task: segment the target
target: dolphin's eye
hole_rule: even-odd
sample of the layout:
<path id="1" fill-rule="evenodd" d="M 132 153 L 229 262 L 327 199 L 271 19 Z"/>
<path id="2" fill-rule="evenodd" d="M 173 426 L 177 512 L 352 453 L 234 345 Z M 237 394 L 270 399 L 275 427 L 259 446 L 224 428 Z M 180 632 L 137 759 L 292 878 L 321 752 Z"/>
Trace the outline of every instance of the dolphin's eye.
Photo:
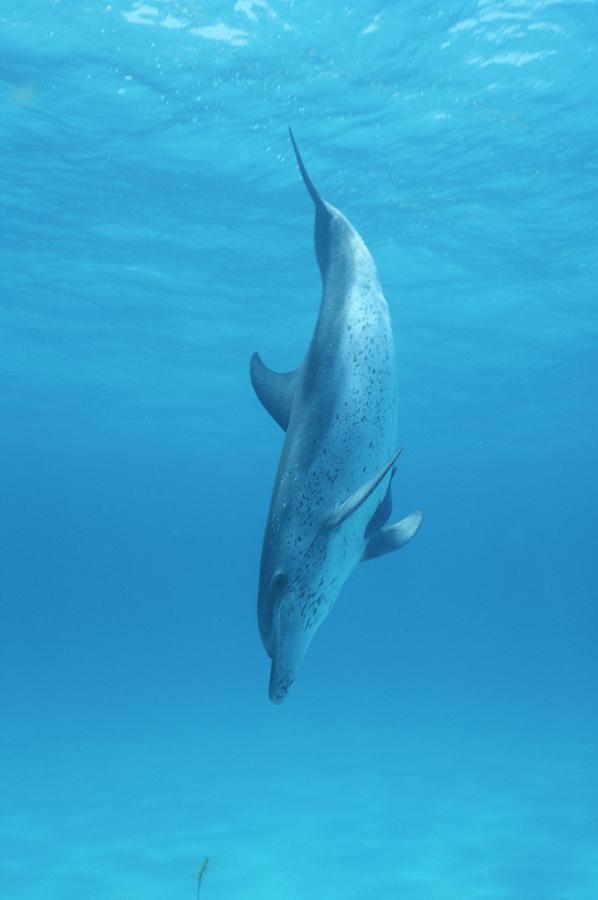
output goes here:
<path id="1" fill-rule="evenodd" d="M 273 576 L 271 582 L 271 589 L 274 591 L 279 592 L 283 590 L 287 585 L 289 580 L 288 576 L 283 570 L 278 570 Z"/>

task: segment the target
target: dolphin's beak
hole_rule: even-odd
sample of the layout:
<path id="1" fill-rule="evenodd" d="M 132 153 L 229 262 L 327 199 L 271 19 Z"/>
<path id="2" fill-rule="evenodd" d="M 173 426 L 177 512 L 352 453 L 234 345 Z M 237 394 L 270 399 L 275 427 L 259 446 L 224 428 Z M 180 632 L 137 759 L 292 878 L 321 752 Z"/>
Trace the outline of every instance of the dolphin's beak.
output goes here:
<path id="1" fill-rule="evenodd" d="M 289 645 L 289 629 L 283 625 L 283 614 L 280 604 L 275 613 L 272 623 L 270 653 L 272 662 L 269 686 L 269 698 L 275 704 L 279 705 L 284 701 L 291 686 L 295 679 L 294 667 L 291 667 L 288 651 Z"/>
<path id="2" fill-rule="evenodd" d="M 287 603 L 283 602 L 279 607 L 275 615 L 272 632 L 271 656 L 272 662 L 269 687 L 269 697 L 273 703 L 279 705 L 284 701 L 295 680 L 298 670 L 313 635 L 305 632 L 303 627 L 294 622 Z"/>
<path id="3" fill-rule="evenodd" d="M 295 673 L 282 675 L 280 666 L 276 657 L 274 657 L 272 662 L 269 686 L 269 698 L 273 704 L 280 705 L 285 699 L 295 679 Z"/>

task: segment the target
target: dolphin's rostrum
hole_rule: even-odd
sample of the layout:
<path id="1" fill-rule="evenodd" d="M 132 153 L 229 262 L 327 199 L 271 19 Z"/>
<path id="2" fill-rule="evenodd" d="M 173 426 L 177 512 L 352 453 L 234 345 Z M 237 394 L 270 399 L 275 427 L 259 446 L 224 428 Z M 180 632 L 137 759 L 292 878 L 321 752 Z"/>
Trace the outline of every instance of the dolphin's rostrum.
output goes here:
<path id="1" fill-rule="evenodd" d="M 362 239 L 341 212 L 323 200 L 310 179 L 291 131 L 289 132 L 301 175 L 315 206 L 315 250 L 324 288 L 315 332 L 303 364 L 295 371 L 277 374 L 266 367 L 256 353 L 251 360 L 251 380 L 259 400 L 286 433 L 274 487 L 262 549 L 258 605 L 259 629 L 264 646 L 271 659 L 270 699 L 277 704 L 284 700 L 315 632 L 330 611 L 346 579 L 358 563 L 402 547 L 417 532 L 423 516 L 419 510 L 391 526 L 386 525 L 392 511 L 391 486 L 397 458 L 397 392 L 394 348 L 388 309 L 372 258 Z"/>

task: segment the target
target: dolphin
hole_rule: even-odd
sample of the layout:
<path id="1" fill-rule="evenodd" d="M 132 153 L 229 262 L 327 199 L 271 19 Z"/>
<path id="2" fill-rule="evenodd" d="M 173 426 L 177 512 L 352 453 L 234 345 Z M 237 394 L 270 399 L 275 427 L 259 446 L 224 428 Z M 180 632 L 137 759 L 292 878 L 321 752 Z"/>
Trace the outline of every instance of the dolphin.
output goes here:
<path id="1" fill-rule="evenodd" d="M 306 169 L 291 129 L 289 134 L 302 179 L 315 207 L 315 250 L 323 287 L 317 324 L 303 364 L 294 371 L 279 373 L 268 369 L 256 352 L 251 358 L 250 377 L 258 399 L 286 434 L 274 485 L 262 548 L 258 598 L 258 623 L 262 642 L 271 662 L 269 697 L 279 705 L 286 697 L 313 636 L 331 610 L 347 578 L 362 560 L 370 560 L 404 546 L 418 530 L 423 514 L 418 510 L 392 525 L 387 525 L 392 509 L 391 485 L 400 451 L 397 447 L 398 404 L 394 346 L 388 307 L 380 285 L 374 261 L 363 240 L 344 215 L 320 196 Z"/>

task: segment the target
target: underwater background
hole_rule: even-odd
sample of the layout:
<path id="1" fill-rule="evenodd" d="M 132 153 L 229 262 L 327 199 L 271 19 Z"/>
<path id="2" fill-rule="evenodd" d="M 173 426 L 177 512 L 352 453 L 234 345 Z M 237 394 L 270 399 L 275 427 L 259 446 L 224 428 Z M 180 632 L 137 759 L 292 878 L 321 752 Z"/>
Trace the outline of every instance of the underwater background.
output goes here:
<path id="1" fill-rule="evenodd" d="M 177 1 L 4 0 L 0 12 L 0 231 L 0 900 L 195 900 L 200 865 L 209 858 L 199 900 L 595 900 L 598 896 L 597 413 L 598 371 L 598 3 L 575 0 L 479 0 L 340 3 L 336 0 Z M 394 485 L 395 516 L 423 507 L 423 529 L 406 549 L 358 568 L 318 633 L 282 708 L 267 701 L 269 666 L 255 623 L 260 546 L 283 435 L 251 392 L 247 362 L 255 349 L 276 370 L 296 368 L 308 348 L 321 290 L 312 244 L 313 211 L 288 143 L 287 126 L 292 125 L 311 175 L 324 196 L 350 218 L 374 255 L 391 312 L 397 347 L 402 455 Z"/>

